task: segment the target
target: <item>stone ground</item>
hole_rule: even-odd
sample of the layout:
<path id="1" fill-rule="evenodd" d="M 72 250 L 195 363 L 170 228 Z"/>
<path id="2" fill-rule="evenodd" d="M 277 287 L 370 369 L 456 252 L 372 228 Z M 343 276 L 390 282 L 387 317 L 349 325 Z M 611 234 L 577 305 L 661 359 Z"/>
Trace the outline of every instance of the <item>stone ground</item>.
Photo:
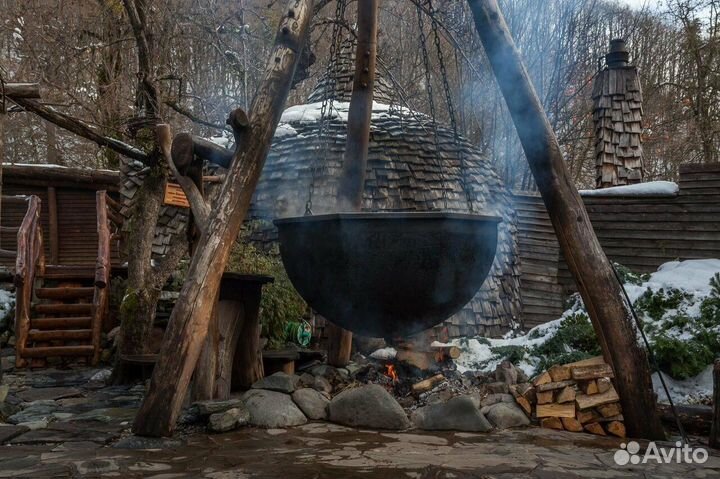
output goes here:
<path id="1" fill-rule="evenodd" d="M 0 425 L 0 478 L 122 477 L 181 478 L 403 478 L 612 478 L 619 477 L 668 478 L 720 478 L 720 455 L 714 453 L 705 465 L 653 464 L 619 467 L 612 458 L 622 440 L 532 428 L 498 431 L 486 434 L 442 432 L 389 432 L 362 430 L 317 422 L 286 429 L 244 428 L 224 434 L 208 434 L 198 427 L 181 429 L 175 438 L 162 440 L 138 438 L 130 434 L 129 428 L 142 394 L 142 387 L 103 387 L 101 382 L 91 380 L 97 370 L 43 370 L 30 373 L 22 372 L 5 376 L 2 383 L 9 386 L 9 396 L 2 401 L 4 414 L 24 407 L 12 421 L 24 425 Z"/>

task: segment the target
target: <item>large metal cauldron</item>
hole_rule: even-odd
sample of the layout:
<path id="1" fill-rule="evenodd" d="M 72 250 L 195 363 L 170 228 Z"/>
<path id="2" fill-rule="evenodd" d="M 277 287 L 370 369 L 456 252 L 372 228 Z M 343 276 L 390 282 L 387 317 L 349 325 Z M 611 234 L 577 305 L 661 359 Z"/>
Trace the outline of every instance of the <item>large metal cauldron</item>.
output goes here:
<path id="1" fill-rule="evenodd" d="M 492 265 L 496 250 L 498 217 L 436 212 L 412 213 L 347 213 L 287 218 L 274 221 L 279 230 L 280 252 L 290 279 L 300 294 L 314 310 L 337 325 L 364 336 L 389 338 L 405 336 L 430 328 L 451 316 L 468 303 L 480 288 Z"/>

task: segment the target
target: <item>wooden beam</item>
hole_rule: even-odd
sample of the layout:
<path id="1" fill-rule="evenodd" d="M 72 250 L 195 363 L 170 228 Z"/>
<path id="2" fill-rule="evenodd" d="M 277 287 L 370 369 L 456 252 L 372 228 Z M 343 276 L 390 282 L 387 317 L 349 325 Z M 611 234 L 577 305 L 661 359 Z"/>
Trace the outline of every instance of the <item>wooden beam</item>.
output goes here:
<path id="1" fill-rule="evenodd" d="M 4 94 L 9 97 L 31 99 L 37 99 L 41 98 L 39 83 L 4 83 Z"/>
<path id="2" fill-rule="evenodd" d="M 629 435 L 649 439 L 662 439 L 664 434 L 656 407 L 646 352 L 637 341 L 638 332 L 630 306 L 626 300 L 622 287 L 593 230 L 582 200 L 567 170 L 558 142 L 524 66 L 496 0 L 468 0 L 477 30 L 516 128 L 529 164 L 551 220 L 568 267 L 575 280 L 601 345 L 606 361 L 613 366 Z"/>
<path id="3" fill-rule="evenodd" d="M 309 31 L 313 0 L 290 0 L 283 14 L 265 73 L 252 103 L 249 127 L 239 132 L 242 138 L 223 186 L 216 207 L 211 211 L 206 231 L 202 234 L 188 271 L 186 280 L 173 310 L 148 390 L 134 421 L 133 430 L 136 434 L 150 436 L 166 436 L 172 434 L 196 364 L 204 343 L 221 279 L 232 247 L 239 233 L 260 175 L 292 83 L 292 79 Z"/>
<path id="4" fill-rule="evenodd" d="M 357 6 L 357 43 L 353 89 L 349 109 L 347 127 L 347 139 L 342 171 L 338 191 L 338 211 L 360 211 L 362 207 L 367 163 L 374 90 L 377 49 L 377 30 L 378 0 L 359 0 Z"/>
<path id="5" fill-rule="evenodd" d="M 210 209 L 201 192 L 191 178 L 179 172 L 175 162 L 172 133 L 168 124 L 159 124 L 156 128 L 157 144 L 169 167 L 172 172 L 175 179 L 182 188 L 188 198 L 194 218 L 193 219 L 201 231 L 204 231 L 207 225 Z M 192 152 L 189 152 L 189 156 L 192 156 Z"/>
<path id="6" fill-rule="evenodd" d="M 347 140 L 337 199 L 337 211 L 361 211 L 362 207 L 367 163 L 374 90 L 377 50 L 377 36 L 378 0 L 359 0 L 357 6 L 357 43 L 353 89 L 349 110 L 347 128 Z M 340 327 L 328 324 L 328 363 L 337 367 L 346 366 L 350 359 L 352 342 L 352 333 Z"/>
<path id="7" fill-rule="evenodd" d="M 93 128 L 83 122 L 58 111 L 35 100 L 9 96 L 10 99 L 25 110 L 36 114 L 42 118 L 62 128 L 105 147 L 109 148 L 129 158 L 146 163 L 149 156 L 139 149 L 133 146 L 113 138 L 107 137 L 101 134 Z"/>
<path id="8" fill-rule="evenodd" d="M 95 170 L 43 165 L 11 165 L 3 166 L 6 177 L 6 183 L 33 184 L 44 184 L 46 187 L 49 181 L 56 185 L 60 184 L 64 186 L 77 186 L 81 185 L 99 189 L 118 189 L 120 180 L 119 172 L 104 170 Z"/>

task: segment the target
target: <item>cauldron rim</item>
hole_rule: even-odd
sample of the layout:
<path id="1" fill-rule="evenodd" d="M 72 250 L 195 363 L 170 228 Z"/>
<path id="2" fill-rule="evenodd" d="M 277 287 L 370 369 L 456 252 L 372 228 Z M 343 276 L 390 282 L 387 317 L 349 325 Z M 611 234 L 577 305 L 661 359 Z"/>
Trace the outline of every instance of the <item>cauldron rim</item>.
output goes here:
<path id="1" fill-rule="evenodd" d="M 500 223 L 503 218 L 493 215 L 482 215 L 471 213 L 441 212 L 384 212 L 347 212 L 313 215 L 288 217 L 276 219 L 272 222 L 276 225 L 325 221 L 348 220 L 402 220 L 409 219 L 442 220 L 479 221 Z"/>

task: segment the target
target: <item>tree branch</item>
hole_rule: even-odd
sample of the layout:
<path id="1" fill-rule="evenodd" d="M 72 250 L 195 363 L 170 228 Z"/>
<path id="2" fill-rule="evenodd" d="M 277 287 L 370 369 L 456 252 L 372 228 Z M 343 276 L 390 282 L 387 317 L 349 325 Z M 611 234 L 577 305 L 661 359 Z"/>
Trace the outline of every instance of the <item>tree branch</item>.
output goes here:
<path id="1" fill-rule="evenodd" d="M 158 148 L 165 159 L 174 177 L 185 193 L 190 204 L 194 219 L 199 229 L 204 232 L 207 225 L 210 209 L 198 187 L 193 182 L 190 178 L 181 174 L 176 167 L 172 152 L 172 135 L 169 124 L 159 124 L 156 128 L 156 137 Z"/>
<path id="2" fill-rule="evenodd" d="M 188 110 L 180 106 L 177 102 L 168 100 L 164 103 L 179 114 L 184 116 L 190 120 L 194 123 L 208 127 L 220 130 L 227 130 L 227 127 L 225 125 L 217 124 L 202 119 L 197 116 Z"/>
<path id="3" fill-rule="evenodd" d="M 34 113 L 47 121 L 73 133 L 79 136 L 94 142 L 101 146 L 109 148 L 127 157 L 147 163 L 149 159 L 148 155 L 139 149 L 133 146 L 113 138 L 107 137 L 99 133 L 93 128 L 83 122 L 33 100 L 23 98 L 9 97 L 10 100 L 27 111 Z"/>

